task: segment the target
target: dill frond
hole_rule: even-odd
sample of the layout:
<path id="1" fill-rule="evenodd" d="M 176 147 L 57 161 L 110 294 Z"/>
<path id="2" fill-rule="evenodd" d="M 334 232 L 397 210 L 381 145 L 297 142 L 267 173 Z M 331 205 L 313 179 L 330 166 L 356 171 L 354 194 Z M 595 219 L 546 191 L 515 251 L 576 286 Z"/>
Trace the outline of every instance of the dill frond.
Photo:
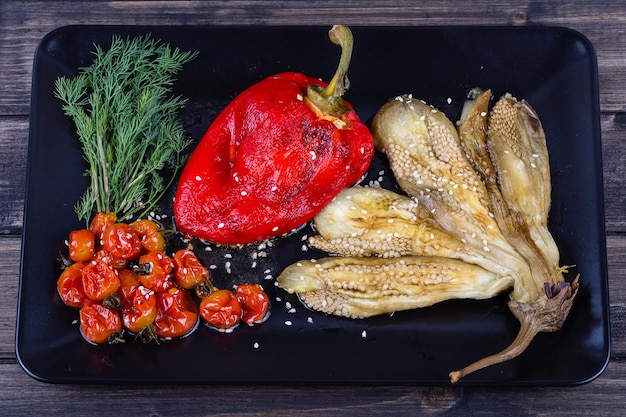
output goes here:
<path id="1" fill-rule="evenodd" d="M 114 35 L 110 48 L 106 50 L 95 44 L 95 59 L 90 66 L 79 69 L 79 73 L 75 78 L 59 77 L 55 83 L 55 96 L 62 101 L 64 113 L 73 120 L 87 166 L 86 175 L 90 177 L 90 185 L 75 207 L 78 217 L 87 221 L 97 212 L 115 212 L 120 219 L 136 215 L 143 216 L 156 205 L 185 161 L 181 153 L 190 143 L 178 118 L 178 112 L 186 102 L 183 98 L 172 94 L 174 78 L 184 65 L 194 59 L 198 53 L 194 51 L 184 52 L 147 36 L 123 39 Z M 163 177 L 166 173 L 171 177 L 166 181 Z"/>

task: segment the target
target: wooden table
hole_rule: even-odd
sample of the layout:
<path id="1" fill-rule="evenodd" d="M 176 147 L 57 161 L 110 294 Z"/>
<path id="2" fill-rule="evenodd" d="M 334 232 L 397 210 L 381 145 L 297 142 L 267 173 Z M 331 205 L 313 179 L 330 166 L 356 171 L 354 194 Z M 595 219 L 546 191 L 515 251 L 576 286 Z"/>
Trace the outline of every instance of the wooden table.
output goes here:
<path id="1" fill-rule="evenodd" d="M 623 415 L 626 389 L 626 285 L 622 282 L 626 277 L 626 146 L 623 139 L 626 132 L 626 5 L 619 2 L 583 0 L 565 1 L 468 0 L 457 3 L 450 1 L 316 1 L 208 1 L 204 2 L 134 1 L 1 1 L 0 6 L 0 150 L 4 156 L 0 161 L 0 396 L 2 415 L 94 415 L 115 413 L 153 415 L 267 415 L 278 416 L 359 415 L 553 415 Z M 101 386 L 55 385 L 38 382 L 23 372 L 16 358 L 14 342 L 25 182 L 32 63 L 36 47 L 42 37 L 57 27 L 74 24 L 237 25 L 327 25 L 337 22 L 352 25 L 558 25 L 577 30 L 589 38 L 596 48 L 599 68 L 602 140 L 603 153 L 612 341 L 611 361 L 603 374 L 591 383 L 576 387 L 534 388 L 486 388 L 387 386 L 313 386 Z"/>

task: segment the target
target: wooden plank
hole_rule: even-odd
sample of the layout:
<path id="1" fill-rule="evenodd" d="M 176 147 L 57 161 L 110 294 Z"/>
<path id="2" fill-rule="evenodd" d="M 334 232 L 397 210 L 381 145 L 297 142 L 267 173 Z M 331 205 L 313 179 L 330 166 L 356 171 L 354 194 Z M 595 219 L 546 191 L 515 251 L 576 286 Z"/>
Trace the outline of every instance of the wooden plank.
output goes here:
<path id="1" fill-rule="evenodd" d="M 15 359 L 14 341 L 18 284 L 21 238 L 14 236 L 0 236 L 0 246 L 3 254 L 0 258 L 0 288 L 4 289 L 0 293 L 0 359 Z M 626 287 L 622 284 L 626 278 L 626 234 L 610 235 L 607 240 L 608 255 L 609 261 L 608 268 L 609 276 L 610 310 L 612 325 L 612 358 L 623 358 L 626 354 Z"/>
<path id="2" fill-rule="evenodd" d="M 15 330 L 19 281 L 20 254 L 21 248 L 21 238 L 18 236 L 0 236 L 0 246 L 1 250 L 0 263 L 0 292 L 0 362 L 4 359 L 15 359 Z"/>
<path id="3" fill-rule="evenodd" d="M 23 218 L 26 177 L 28 134 L 28 118 L 13 116 L 0 116 L 0 155 L 4 155 L 0 160 L 0 235 L 12 234 L 17 235 L 21 233 Z"/>
<path id="4" fill-rule="evenodd" d="M 183 24 L 188 25 L 330 25 L 339 21 L 353 25 L 549 25 L 566 26 L 582 33 L 590 39 L 597 51 L 600 70 L 601 102 L 603 111 L 624 111 L 625 84 L 621 81 L 626 79 L 626 59 L 621 52 L 626 49 L 626 28 L 623 24 L 624 4 L 619 2 L 610 3 L 575 1 L 534 2 L 510 0 L 495 3 L 485 0 L 470 0 L 460 7 L 454 1 L 443 1 L 427 5 L 408 1 L 389 2 L 379 1 L 368 2 L 369 7 L 363 9 L 358 2 L 337 3 L 328 1 L 312 3 L 306 1 L 224 2 L 220 1 L 142 2 L 137 1 L 89 2 L 76 3 L 70 2 L 14 1 L 0 3 L 0 54 L 4 58 L 0 63 L 0 115 L 28 115 L 32 60 L 38 43 L 44 35 L 60 26 L 78 24 L 111 24 L 134 25 L 142 24 L 169 25 Z"/>
<path id="5" fill-rule="evenodd" d="M 0 234 L 20 234 L 22 224 L 28 136 L 28 117 L 0 116 L 0 153 L 6 157 L 0 159 Z M 606 222 L 607 231 L 611 233 L 626 232 L 626 163 L 626 147 L 622 145 L 626 134 L 626 115 L 622 114 L 602 113 L 601 118 L 601 129 L 603 154 Z M 586 197 L 581 189 L 581 198 Z"/>
<path id="6" fill-rule="evenodd" d="M 0 363 L 0 399 L 4 415 L 65 415 L 96 416 L 121 410 L 128 415 L 178 416 L 184 411 L 185 416 L 221 416 L 234 414 L 242 416 L 309 417 L 324 415 L 359 416 L 378 416 L 391 415 L 395 417 L 423 415 L 470 416 L 511 416 L 544 415 L 569 417 L 594 415 L 623 416 L 623 399 L 621 395 L 610 395 L 626 391 L 626 364 L 622 359 L 610 363 L 603 375 L 593 382 L 576 387 L 548 388 L 485 388 L 382 386 L 313 386 L 309 387 L 287 386 L 96 386 L 43 384 L 28 377 L 16 363 Z M 25 401 L 28 396 L 37 401 Z"/>

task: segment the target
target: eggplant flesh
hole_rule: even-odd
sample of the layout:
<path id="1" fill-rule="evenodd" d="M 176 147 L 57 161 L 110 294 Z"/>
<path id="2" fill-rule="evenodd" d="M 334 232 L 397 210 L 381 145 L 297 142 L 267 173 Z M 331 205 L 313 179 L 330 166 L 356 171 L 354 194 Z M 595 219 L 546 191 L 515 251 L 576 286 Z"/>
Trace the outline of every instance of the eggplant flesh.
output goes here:
<path id="1" fill-rule="evenodd" d="M 491 91 L 475 89 L 469 95 L 459 121 L 455 125 L 441 111 L 409 95 L 399 96 L 382 106 L 372 120 L 372 130 L 377 148 L 386 154 L 401 192 L 362 186 L 345 189 L 314 218 L 317 234 L 309 239 L 310 245 L 336 255 L 316 261 L 303 261 L 288 267 L 277 279 L 278 286 L 297 295 L 310 308 L 330 314 L 358 318 L 427 306 L 453 298 L 482 299 L 509 292 L 509 309 L 521 323 L 518 337 L 503 351 L 483 358 L 449 375 L 453 383 L 470 373 L 520 355 L 539 332 L 548 332 L 560 329 L 569 313 L 578 289 L 578 276 L 570 284 L 564 277 L 567 268 L 560 265 L 559 250 L 547 226 L 551 197 L 550 170 L 545 134 L 536 111 L 526 102 L 506 93 L 492 105 Z"/>

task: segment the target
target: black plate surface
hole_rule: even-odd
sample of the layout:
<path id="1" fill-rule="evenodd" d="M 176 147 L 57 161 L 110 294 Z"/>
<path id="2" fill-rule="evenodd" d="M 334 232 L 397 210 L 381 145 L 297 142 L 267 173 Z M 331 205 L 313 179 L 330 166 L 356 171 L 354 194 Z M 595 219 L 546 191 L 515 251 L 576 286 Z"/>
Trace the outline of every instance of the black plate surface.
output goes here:
<path id="1" fill-rule="evenodd" d="M 174 89 L 190 100 L 181 117 L 186 129 L 197 140 L 220 109 L 240 91 L 267 76 L 284 71 L 299 71 L 328 80 L 332 76 L 340 50 L 326 39 L 328 28 L 172 27 L 73 27 L 57 29 L 42 40 L 34 60 L 28 171 L 16 342 L 19 361 L 28 374 L 47 383 L 320 383 L 449 384 L 448 372 L 499 350 L 514 339 L 518 325 L 506 307 L 506 295 L 485 301 L 452 301 L 428 308 L 358 321 L 326 316 L 306 310 L 297 299 L 273 287 L 273 280 L 285 266 L 297 260 L 322 256 L 319 252 L 301 250 L 308 227 L 289 237 L 275 240 L 272 248 L 234 251 L 230 269 L 224 251 L 202 251 L 204 261 L 218 266 L 212 274 L 223 285 L 232 281 L 261 281 L 273 299 L 271 316 L 265 323 L 254 328 L 240 327 L 230 334 L 222 334 L 202 326 L 187 338 L 153 345 L 132 342 L 114 346 L 93 346 L 81 339 L 76 322 L 77 312 L 62 305 L 54 286 L 61 267 L 57 259 L 69 231 L 82 226 L 72 208 L 87 186 L 82 158 L 71 122 L 63 115 L 59 101 L 52 96 L 56 77 L 76 75 L 78 67 L 90 65 L 94 43 L 107 47 L 113 35 L 134 36 L 148 33 L 180 49 L 201 51 L 199 58 L 184 68 Z M 602 372 L 609 358 L 610 343 L 598 93 L 597 65 L 593 48 L 583 36 L 567 29 L 540 27 L 481 27 L 376 28 L 354 27 L 355 47 L 350 71 L 351 87 L 346 96 L 364 121 L 370 119 L 382 104 L 399 94 L 412 93 L 457 119 L 466 93 L 473 87 L 491 88 L 497 97 L 507 92 L 528 100 L 540 114 L 546 132 L 553 176 L 553 203 L 549 224 L 562 253 L 562 264 L 575 265 L 570 276 L 581 274 L 581 291 L 567 321 L 561 331 L 539 335 L 520 358 L 474 373 L 459 383 L 467 385 L 571 385 L 590 381 Z M 385 167 L 383 159 L 376 157 L 370 176 L 374 180 Z M 165 201 L 162 208 L 171 213 L 171 204 Z M 253 269 L 253 255 L 261 255 Z"/>

